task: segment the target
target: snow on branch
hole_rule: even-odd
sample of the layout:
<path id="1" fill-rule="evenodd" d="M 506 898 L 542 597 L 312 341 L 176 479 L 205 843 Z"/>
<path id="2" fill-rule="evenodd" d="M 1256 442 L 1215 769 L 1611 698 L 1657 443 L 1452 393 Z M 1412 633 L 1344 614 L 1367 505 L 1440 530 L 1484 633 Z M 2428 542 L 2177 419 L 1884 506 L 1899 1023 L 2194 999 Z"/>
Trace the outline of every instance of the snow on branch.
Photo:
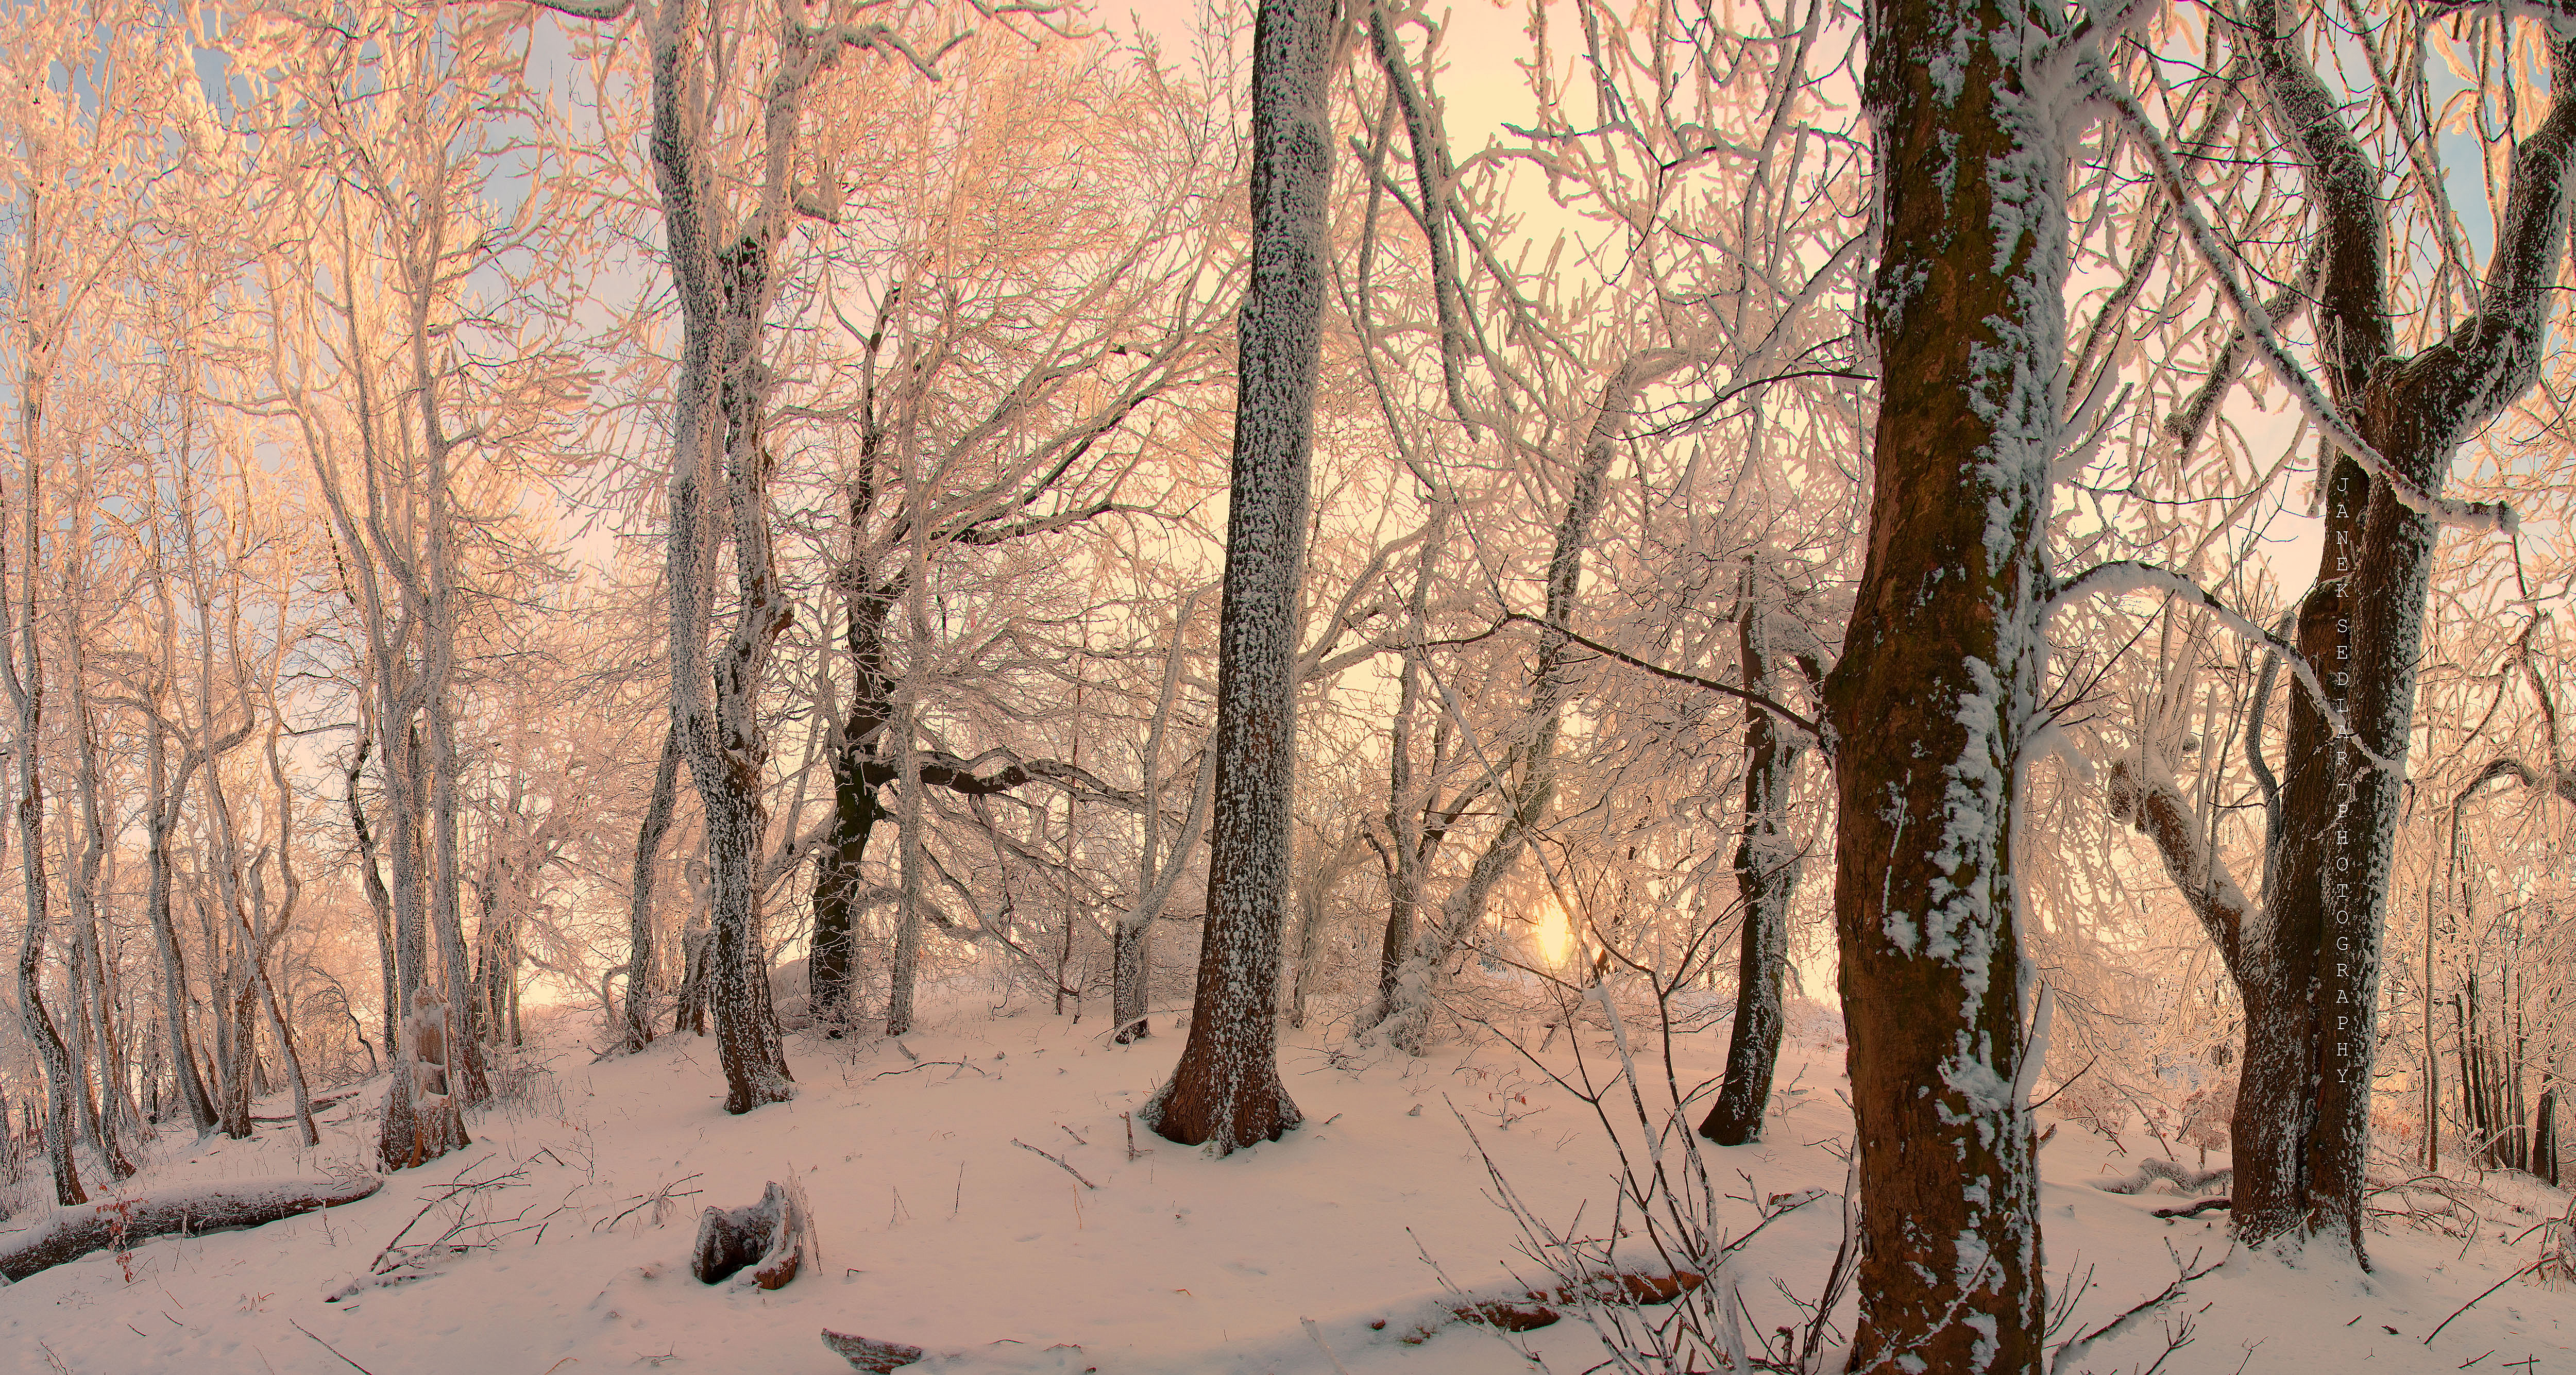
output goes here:
<path id="1" fill-rule="evenodd" d="M 2248 619 L 2180 572 L 2139 561 L 2123 560 L 2099 564 L 2057 584 L 2042 606 L 2042 624 L 2076 600 L 2094 595 L 2118 595 L 2142 591 L 2161 591 L 2201 605 L 2238 634 L 2267 645 L 2283 658 L 2338 736 L 2349 739 L 2373 765 L 2403 777 L 2402 746 L 2396 759 L 2378 754 L 2354 733 L 2308 660 L 2292 643 Z"/>
<path id="2" fill-rule="evenodd" d="M 1484 639 L 1513 623 L 1526 623 L 1560 635 L 1577 645 L 1627 666 L 1667 680 L 1734 697 L 1767 712 L 1804 732 L 1812 740 L 1826 744 L 1824 732 L 1817 722 L 1764 695 L 1718 681 L 1661 666 L 1585 636 L 1565 626 L 1523 613 L 1509 612 L 1490 629 L 1468 637 L 1426 642 L 1446 646 L 1471 644 Z"/>
<path id="3" fill-rule="evenodd" d="M 2242 978 L 2241 961 L 2246 931 L 2258 920 L 2256 905 L 2210 849 L 2177 785 L 2161 767 L 2136 767 L 2135 761 L 2121 760 L 2110 769 L 2106 790 L 2113 819 L 2132 825 L 2154 842 L 2170 876 L 2216 947 L 2232 977 Z"/>
<path id="4" fill-rule="evenodd" d="M 2238 276 L 2236 262 L 2194 199 L 2192 185 L 2174 154 L 2135 98 L 2096 51 L 2087 53 L 2081 62 L 2093 93 L 2115 114 L 2130 138 L 2147 155 L 2196 252 L 2206 262 L 2238 324 L 2265 363 L 2309 420 L 2337 447 L 2386 484 L 2400 503 L 2441 523 L 2476 532 L 2517 533 L 2520 522 L 2506 503 L 2464 501 L 2431 493 L 2398 469 L 2365 440 L 2291 353 L 2273 327 L 2271 315 Z"/>

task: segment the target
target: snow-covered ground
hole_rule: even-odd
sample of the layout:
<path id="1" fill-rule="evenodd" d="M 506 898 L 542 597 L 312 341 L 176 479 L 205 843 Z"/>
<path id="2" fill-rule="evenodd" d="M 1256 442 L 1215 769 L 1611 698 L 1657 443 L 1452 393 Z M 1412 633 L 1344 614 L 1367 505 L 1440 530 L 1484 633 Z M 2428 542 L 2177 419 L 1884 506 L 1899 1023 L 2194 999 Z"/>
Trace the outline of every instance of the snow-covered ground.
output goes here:
<path id="1" fill-rule="evenodd" d="M 1413 1345 L 1399 1339 L 1454 1286 L 1480 1292 L 1538 1277 L 1458 1117 L 1463 1114 L 1513 1188 L 1550 1220 L 1606 1218 L 1616 1164 L 1592 1113 L 1502 1045 L 1352 1058 L 1330 1034 L 1288 1034 L 1282 1066 L 1308 1124 L 1284 1141 L 1218 1161 L 1137 1131 L 1131 1159 L 1125 1123 L 1178 1053 L 1165 1017 L 1151 1041 L 1125 1048 L 1040 1011 L 995 1019 L 969 1006 L 894 1044 L 790 1038 L 797 1100 L 728 1118 L 712 1042 L 675 1036 L 637 1057 L 592 1064 L 578 1025 L 549 1023 L 512 1100 L 471 1120 L 472 1150 L 393 1177 L 372 1199 L 254 1230 L 148 1242 L 121 1257 L 101 1252 L 0 1290 L 0 1371 L 558 1375 L 646 1369 L 826 1374 L 850 1368 L 817 1340 L 824 1327 L 927 1347 L 926 1371 L 1280 1372 L 1484 1372 L 1585 1371 L 1602 1360 L 1600 1343 L 1579 1319 L 1517 1337 L 1454 1324 Z M 2435 1325 L 2536 1255 L 2536 1223 L 2568 1200 L 2524 1181 L 2487 1180 L 2495 1196 L 2471 1241 L 2398 1225 L 2373 1240 L 2373 1275 L 2233 1262 L 2065 1367 L 2107 1375 L 2150 1366 L 2186 1320 L 2189 1337 L 2162 1372 L 2576 1371 L 2576 1294 L 2510 1281 L 2424 1344 Z M 2041 1149 L 2051 1280 L 2090 1277 L 2059 1338 L 2096 1327 L 2227 1248 L 2224 1217 L 2163 1221 L 2172 1194 L 2112 1195 L 2089 1186 L 2137 1164 L 2071 1124 Z M 1842 1187 L 1850 1120 L 1837 1095 L 1841 1047 L 1813 1016 L 1780 1068 L 1795 1090 L 1761 1146 L 1711 1152 L 1712 1169 L 1747 1199 Z M 699 1208 L 745 1206 L 795 1170 L 818 1218 L 821 1263 L 777 1292 L 696 1283 L 687 1268 Z M 254 1141 L 169 1141 L 129 1193 L 223 1179 L 362 1168 L 372 1155 L 373 1090 L 330 1108 L 320 1149 L 300 1149 L 288 1124 L 265 1125 Z M 1764 1328 L 1793 1316 L 1771 1279 L 1802 1297 L 1819 1291 L 1841 1231 L 1827 1199 L 1775 1221 L 1742 1255 L 1743 1295 Z M 422 1276 L 386 1286 L 353 1284 L 445 1185 L 515 1172 L 509 1185 L 428 1207 L 406 1245 L 480 1218 L 456 1239 L 490 1246 L 431 1257 Z M 1686 1037 L 1675 1056 L 1684 1084 L 1719 1072 L 1723 1030 Z"/>

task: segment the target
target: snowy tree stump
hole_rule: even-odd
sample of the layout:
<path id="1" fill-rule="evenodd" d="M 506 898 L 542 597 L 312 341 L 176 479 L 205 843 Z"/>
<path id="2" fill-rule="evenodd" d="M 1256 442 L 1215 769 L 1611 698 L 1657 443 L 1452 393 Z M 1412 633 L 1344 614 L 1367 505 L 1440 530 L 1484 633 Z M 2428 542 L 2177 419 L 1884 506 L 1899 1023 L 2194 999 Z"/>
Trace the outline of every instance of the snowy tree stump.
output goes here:
<path id="1" fill-rule="evenodd" d="M 786 1185 L 770 1181 L 759 1204 L 728 1211 L 711 1207 L 703 1211 L 692 1260 L 692 1273 L 703 1283 L 716 1284 L 749 1268 L 751 1280 L 764 1290 L 774 1290 L 791 1281 L 816 1250 L 809 1209 L 800 1186 L 791 1180 Z"/>
<path id="2" fill-rule="evenodd" d="M 162 1235 L 189 1235 L 259 1226 L 308 1212 L 362 1200 L 379 1190 L 382 1180 L 372 1174 L 345 1179 L 328 1177 L 281 1177 L 239 1180 L 55 1209 L 51 1217 L 0 1241 L 0 1277 L 12 1283 L 101 1249 L 122 1249 Z"/>

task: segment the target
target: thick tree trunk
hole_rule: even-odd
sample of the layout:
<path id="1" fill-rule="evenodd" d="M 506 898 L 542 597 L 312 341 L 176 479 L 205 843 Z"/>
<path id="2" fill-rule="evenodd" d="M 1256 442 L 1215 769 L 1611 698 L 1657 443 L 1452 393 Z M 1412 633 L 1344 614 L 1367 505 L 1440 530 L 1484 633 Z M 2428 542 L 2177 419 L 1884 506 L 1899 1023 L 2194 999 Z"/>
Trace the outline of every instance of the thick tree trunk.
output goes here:
<path id="1" fill-rule="evenodd" d="M 1332 57 L 1342 22 L 1337 0 L 1261 0 L 1253 28 L 1250 278 L 1240 316 L 1238 394 L 1218 651 L 1218 690 L 1208 911 L 1189 1036 L 1172 1078 L 1139 1116 L 1166 1139 L 1225 1152 L 1282 1136 L 1302 1119 L 1277 1074 L 1275 1023 L 1281 942 L 1288 888 L 1295 757 L 1295 664 L 1315 386 L 1319 359 L 1333 137 L 1328 110 Z"/>
<path id="2" fill-rule="evenodd" d="M 2021 3 L 1875 0 L 1867 8 L 1864 99 L 1876 143 L 1882 243 L 1864 314 L 1879 347 L 1881 387 L 1867 556 L 1842 657 L 1825 686 L 1837 751 L 1837 930 L 1854 1102 L 1864 1244 L 1851 1371 L 2037 1372 L 2045 1323 L 2033 1135 L 2014 1089 L 2026 1051 L 2011 838 L 2018 753 L 2036 712 L 2044 662 L 2045 518 L 2062 402 L 2066 117 L 2024 84 L 2023 47 L 2051 28 L 2054 16 Z"/>
<path id="3" fill-rule="evenodd" d="M 2326 545 L 2317 583 L 2299 609 L 2299 650 L 2321 674 L 2352 735 L 2340 735 L 2308 693 L 2292 693 L 2281 852 L 2266 884 L 2264 919 L 2246 930 L 2239 976 L 2247 1010 L 2247 1048 L 2236 1115 L 2233 1229 L 2241 1242 L 2293 1253 L 2322 1237 L 2364 1266 L 2364 1191 L 2383 923 L 2438 523 L 2434 512 L 2457 444 L 2527 392 L 2537 379 L 2567 237 L 2569 175 L 2576 148 L 2576 38 L 2550 34 L 2551 106 L 2547 119 L 2519 144 L 2474 314 L 2412 358 L 2397 355 L 2380 174 L 2344 119 L 2342 98 L 2310 66 L 2296 20 L 2273 0 L 2257 0 L 2243 26 L 2282 135 L 2297 145 L 2321 228 L 2325 263 L 2317 298 L 2323 369 L 2336 405 L 2381 466 L 2365 469 L 2361 453 L 2337 453 L 2331 465 Z"/>
<path id="4" fill-rule="evenodd" d="M 1800 752 L 1763 707 L 1746 705 L 1744 823 L 1734 862 L 1742 915 L 1736 1000 L 1729 1051 L 1719 1097 L 1697 1130 L 1720 1145 L 1742 1145 L 1760 1138 L 1782 1034 L 1788 910 L 1801 875 L 1801 862 L 1787 824 L 1785 796 Z M 1744 577 L 1739 623 L 1741 667 L 1747 691 L 1767 696 L 1772 693 L 1774 653 L 1766 588 L 1757 569 Z"/>

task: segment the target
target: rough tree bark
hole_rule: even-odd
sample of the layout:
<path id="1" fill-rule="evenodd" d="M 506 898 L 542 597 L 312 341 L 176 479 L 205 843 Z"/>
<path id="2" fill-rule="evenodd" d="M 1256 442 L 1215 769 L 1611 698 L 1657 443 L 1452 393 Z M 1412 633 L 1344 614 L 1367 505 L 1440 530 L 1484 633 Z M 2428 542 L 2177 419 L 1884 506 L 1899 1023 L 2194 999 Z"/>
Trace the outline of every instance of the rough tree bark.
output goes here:
<path id="1" fill-rule="evenodd" d="M 2027 80 L 2056 12 L 2021 0 L 1873 0 L 1864 11 L 1868 56 L 1863 85 L 1879 183 L 1880 251 L 1863 307 L 1881 359 L 1867 556 L 1841 658 L 1824 685 L 1838 768 L 1836 927 L 1854 1100 L 1864 1249 L 1850 1371 L 2037 1372 L 2044 1326 L 2034 1143 L 2014 1087 L 2024 1061 L 2023 989 L 2010 844 L 2017 754 L 2036 714 L 2042 673 L 2049 468 L 2061 423 L 2066 245 L 2064 131 L 2075 122 Z"/>
<path id="2" fill-rule="evenodd" d="M 1314 399 L 1327 280 L 1327 216 L 1333 141 L 1328 105 L 1332 61 L 1343 23 L 1338 0 L 1263 0 L 1255 15 L 1251 76 L 1250 274 L 1239 320 L 1238 394 L 1218 642 L 1218 682 L 1208 911 L 1189 1035 L 1172 1078 L 1138 1116 L 1166 1139 L 1225 1152 L 1282 1136 L 1302 1119 L 1277 1073 L 1275 1024 L 1293 815 L 1295 668 Z"/>
<path id="3" fill-rule="evenodd" d="M 2315 306 L 2326 385 L 2337 413 L 2368 452 L 2332 444 L 2319 578 L 2298 607 L 2296 648 L 2320 676 L 2330 702 L 2293 688 L 2279 799 L 2282 816 L 2258 906 L 2199 844 L 2171 780 L 2148 771 L 2114 779 L 2113 808 L 2148 832 L 2219 950 L 2246 1003 L 2246 1045 L 2233 1126 L 2232 1228 L 2240 1242 L 2295 1254 L 2320 1238 L 2366 1267 L 2364 1190 L 2383 925 L 2436 536 L 2442 519 L 2462 512 L 2441 500 L 2454 450 L 2534 385 L 2553 311 L 2576 151 L 2576 38 L 2564 13 L 2550 21 L 2551 105 L 2545 121 L 2518 145 L 2477 312 L 2415 356 L 2398 355 L 2381 178 L 2306 56 L 2296 22 L 2272 0 L 2257 0 L 2243 29 L 2277 126 L 2303 157 L 2308 194 L 2318 207 L 2324 262 Z M 2329 705 L 2353 733 L 2338 735 Z"/>

